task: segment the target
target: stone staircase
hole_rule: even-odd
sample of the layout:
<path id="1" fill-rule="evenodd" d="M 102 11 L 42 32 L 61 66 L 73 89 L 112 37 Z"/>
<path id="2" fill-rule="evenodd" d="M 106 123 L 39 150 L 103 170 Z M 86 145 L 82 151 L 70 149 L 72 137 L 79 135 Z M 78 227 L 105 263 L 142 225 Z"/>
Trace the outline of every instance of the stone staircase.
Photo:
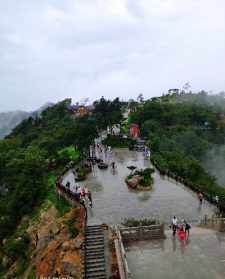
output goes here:
<path id="1" fill-rule="evenodd" d="M 136 151 L 140 151 L 141 152 L 145 150 L 145 140 L 138 139 L 136 145 L 135 143 L 134 148 Z"/>
<path id="2" fill-rule="evenodd" d="M 85 234 L 85 279 L 106 279 L 105 258 L 104 232 L 100 225 L 95 225 L 93 226 L 87 226 Z"/>

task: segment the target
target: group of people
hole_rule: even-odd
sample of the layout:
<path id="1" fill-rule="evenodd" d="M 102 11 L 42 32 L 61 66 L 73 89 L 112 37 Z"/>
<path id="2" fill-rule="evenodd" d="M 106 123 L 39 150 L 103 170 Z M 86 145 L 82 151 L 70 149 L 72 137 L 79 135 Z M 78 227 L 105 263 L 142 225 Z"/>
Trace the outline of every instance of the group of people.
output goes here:
<path id="1" fill-rule="evenodd" d="M 71 188 L 73 189 L 71 189 L 69 180 L 66 184 L 66 187 L 69 188 L 73 195 L 80 203 L 81 204 L 85 206 L 88 201 L 88 205 L 91 207 L 93 206 L 92 197 L 91 191 L 86 187 L 81 187 L 80 185 L 76 185 Z"/>
<path id="2" fill-rule="evenodd" d="M 79 194 L 80 205 L 81 203 L 84 207 L 86 204 L 87 201 L 89 203 L 87 204 L 91 207 L 93 206 L 92 197 L 91 191 L 86 187 L 82 187 L 77 185 L 75 188 L 75 192 L 76 192 L 78 196 Z"/>
<path id="3" fill-rule="evenodd" d="M 103 153 L 103 152 L 107 153 L 107 152 L 111 153 L 111 150 L 112 152 L 111 146 L 105 146 L 99 143 L 98 142 L 95 146 L 95 150 L 96 149 L 98 153 Z"/>
<path id="4" fill-rule="evenodd" d="M 181 240 L 182 239 L 186 239 L 190 234 L 191 224 L 186 221 L 186 220 L 181 221 L 183 222 L 178 222 L 178 220 L 176 216 L 174 216 L 172 220 L 171 224 L 173 235 L 174 237 L 176 234 L 177 233 Z"/>

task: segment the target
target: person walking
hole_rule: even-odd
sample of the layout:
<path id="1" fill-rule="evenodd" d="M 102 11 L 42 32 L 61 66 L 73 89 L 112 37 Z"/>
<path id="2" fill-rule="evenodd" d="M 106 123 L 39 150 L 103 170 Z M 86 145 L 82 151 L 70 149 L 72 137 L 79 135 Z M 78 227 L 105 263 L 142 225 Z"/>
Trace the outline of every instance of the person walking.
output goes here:
<path id="1" fill-rule="evenodd" d="M 185 233 L 186 233 L 189 238 L 190 233 L 191 225 L 187 222 L 184 220 Z"/>
<path id="2" fill-rule="evenodd" d="M 89 204 L 92 209 L 93 204 L 92 201 L 92 195 L 90 190 L 89 189 L 88 194 Z"/>
<path id="3" fill-rule="evenodd" d="M 198 198 L 201 205 L 203 201 L 203 195 L 199 190 L 198 194 Z"/>
<path id="4" fill-rule="evenodd" d="M 175 215 L 172 220 L 172 226 L 173 236 L 175 236 L 177 228 L 178 221 Z"/>
<path id="5" fill-rule="evenodd" d="M 115 170 L 116 166 L 114 160 L 111 164 L 113 170 Z"/>
<path id="6" fill-rule="evenodd" d="M 218 206 L 219 202 L 219 198 L 217 194 L 214 199 L 215 202 Z"/>

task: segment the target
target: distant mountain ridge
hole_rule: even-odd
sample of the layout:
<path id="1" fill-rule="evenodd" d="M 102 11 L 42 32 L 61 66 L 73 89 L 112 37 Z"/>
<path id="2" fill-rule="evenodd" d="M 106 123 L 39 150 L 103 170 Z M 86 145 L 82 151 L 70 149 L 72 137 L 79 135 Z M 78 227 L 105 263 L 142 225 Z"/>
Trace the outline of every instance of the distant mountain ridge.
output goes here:
<path id="1" fill-rule="evenodd" d="M 21 111 L 19 110 L 15 111 L 5 112 L 0 113 L 0 139 L 1 139 L 8 135 L 12 130 L 15 127 L 25 119 L 31 117 L 40 116 L 40 115 L 44 109 L 45 110 L 46 108 L 51 106 L 55 104 L 52 103 L 47 103 L 41 107 L 37 110 L 32 112 Z"/>

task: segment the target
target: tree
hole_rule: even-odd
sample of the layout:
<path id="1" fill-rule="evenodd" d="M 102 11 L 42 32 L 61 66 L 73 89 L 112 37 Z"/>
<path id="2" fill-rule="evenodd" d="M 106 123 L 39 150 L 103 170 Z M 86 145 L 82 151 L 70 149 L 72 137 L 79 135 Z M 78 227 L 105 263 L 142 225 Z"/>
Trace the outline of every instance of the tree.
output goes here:
<path id="1" fill-rule="evenodd" d="M 137 98 L 137 102 L 138 101 L 141 103 L 143 103 L 144 99 L 143 95 L 144 94 L 140 93 Z"/>

